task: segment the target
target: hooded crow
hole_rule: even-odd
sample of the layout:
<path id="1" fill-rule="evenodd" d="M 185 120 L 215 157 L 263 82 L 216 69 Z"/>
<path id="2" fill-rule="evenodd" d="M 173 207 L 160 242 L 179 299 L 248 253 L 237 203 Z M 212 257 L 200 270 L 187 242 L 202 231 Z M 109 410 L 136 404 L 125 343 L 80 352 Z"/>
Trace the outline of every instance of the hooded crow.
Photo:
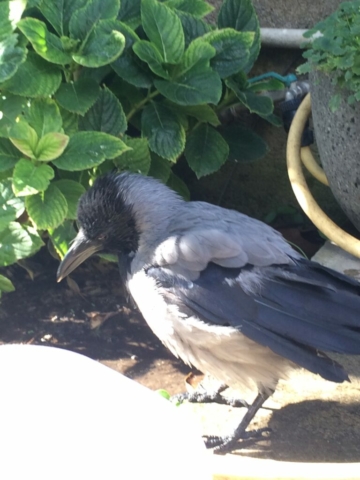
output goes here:
<path id="1" fill-rule="evenodd" d="M 152 330 L 175 356 L 230 387 L 255 389 L 257 396 L 233 434 L 226 437 L 209 437 L 206 445 L 221 453 L 238 448 L 238 441 L 252 436 L 246 429 L 259 408 L 274 390 L 279 379 L 286 378 L 289 370 L 300 366 L 333 382 L 343 382 L 350 379 L 342 366 L 327 356 L 326 352 L 360 355 L 360 284 L 354 280 L 302 257 L 270 226 L 237 212 L 202 202 L 186 202 L 173 191 L 155 179 L 132 173 L 111 173 L 97 179 L 94 184 L 80 199 L 77 212 L 79 232 L 59 267 L 57 275 L 59 282 L 90 256 L 100 251 L 111 252 L 118 255 L 121 276 L 129 293 Z"/>

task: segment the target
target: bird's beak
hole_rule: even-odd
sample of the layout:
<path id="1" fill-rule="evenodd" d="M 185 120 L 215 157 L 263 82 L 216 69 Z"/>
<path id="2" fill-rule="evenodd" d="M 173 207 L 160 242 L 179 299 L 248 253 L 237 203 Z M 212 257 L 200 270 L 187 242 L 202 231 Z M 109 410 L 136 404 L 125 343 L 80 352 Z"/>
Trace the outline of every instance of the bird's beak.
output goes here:
<path id="1" fill-rule="evenodd" d="M 103 248 L 100 242 L 87 239 L 84 234 L 82 230 L 80 229 L 70 248 L 61 262 L 58 269 L 57 274 L 57 281 L 59 282 L 68 275 L 74 270 L 82 263 L 88 258 Z"/>

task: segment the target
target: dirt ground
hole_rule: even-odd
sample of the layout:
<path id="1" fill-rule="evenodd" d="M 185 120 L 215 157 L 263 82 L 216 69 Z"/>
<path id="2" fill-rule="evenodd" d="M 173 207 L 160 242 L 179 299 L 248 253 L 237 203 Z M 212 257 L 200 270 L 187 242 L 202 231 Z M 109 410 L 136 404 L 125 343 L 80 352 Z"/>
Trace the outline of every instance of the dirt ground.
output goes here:
<path id="1" fill-rule="evenodd" d="M 171 355 L 151 332 L 137 311 L 125 305 L 116 266 L 103 263 L 100 259 L 92 259 L 78 269 L 72 276 L 77 285 L 64 282 L 57 284 L 55 278 L 58 263 L 44 251 L 26 263 L 36 278 L 31 280 L 27 271 L 17 265 L 6 270 L 16 285 L 16 292 L 4 296 L 0 308 L 0 343 L 23 343 L 51 345 L 82 353 L 122 373 L 152 389 L 164 388 L 173 394 L 185 391 L 185 377 L 191 370 Z M 289 382 L 282 382 L 274 395 L 256 417 L 253 427 L 270 426 L 273 431 L 267 439 L 242 451 L 241 455 L 292 461 L 360 462 L 360 381 L 360 361 L 346 358 L 341 360 L 351 373 L 352 383 L 339 385 L 330 383 L 301 370 L 294 373 Z M 204 433 L 225 434 L 235 427 L 244 413 L 244 409 L 232 409 L 226 406 L 206 405 L 184 406 L 178 407 L 190 409 L 195 418 L 201 422 Z M 241 398 L 243 392 L 230 392 Z"/>

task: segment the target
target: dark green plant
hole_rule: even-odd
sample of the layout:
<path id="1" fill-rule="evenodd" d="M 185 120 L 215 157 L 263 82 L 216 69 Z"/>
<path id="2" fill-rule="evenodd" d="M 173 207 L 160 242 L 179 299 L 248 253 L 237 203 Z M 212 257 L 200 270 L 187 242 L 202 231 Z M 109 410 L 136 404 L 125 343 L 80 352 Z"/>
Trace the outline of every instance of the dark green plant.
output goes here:
<path id="1" fill-rule="evenodd" d="M 243 158 L 250 161 L 265 154 L 266 145 L 255 133 L 241 127 L 219 131 L 219 112 L 237 103 L 271 121 L 273 105 L 270 99 L 257 93 L 267 88 L 267 82 L 249 83 L 247 77 L 260 50 L 259 24 L 250 0 L 225 0 L 219 14 L 217 28 L 202 20 L 213 8 L 203 0 L 73 0 L 24 0 L 0 1 L 0 267 L 7 266 L 35 253 L 47 237 L 60 257 L 64 255 L 75 232 L 73 226 L 78 198 L 97 176 L 115 167 L 150 174 L 166 182 L 186 196 L 187 188 L 171 169 L 181 155 L 185 155 L 188 163 L 198 177 L 217 171 L 228 158 Z M 14 287 L 5 277 L 0 277 L 0 290 L 7 291 Z"/>
<path id="2" fill-rule="evenodd" d="M 312 29 L 307 32 L 304 36 L 309 38 L 317 32 L 321 32 L 321 36 L 317 37 L 308 45 L 308 49 L 303 55 L 308 61 L 298 69 L 299 73 L 306 73 L 314 69 L 322 71 L 332 75 L 334 84 L 350 92 L 347 98 L 349 105 L 360 100 L 360 0 L 341 3 L 336 11 L 324 20 L 320 22 Z M 330 107 L 334 111 L 338 106 L 341 98 L 341 94 L 335 94 L 331 100 Z"/>

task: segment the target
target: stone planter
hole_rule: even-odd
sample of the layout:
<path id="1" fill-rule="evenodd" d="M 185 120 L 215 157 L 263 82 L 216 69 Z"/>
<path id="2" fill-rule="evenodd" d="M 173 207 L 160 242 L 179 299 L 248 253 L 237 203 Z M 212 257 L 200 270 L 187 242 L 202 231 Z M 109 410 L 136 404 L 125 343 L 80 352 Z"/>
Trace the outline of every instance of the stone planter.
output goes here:
<path id="1" fill-rule="evenodd" d="M 314 71 L 310 76 L 311 84 L 312 114 L 316 140 L 323 168 L 327 176 L 332 192 L 343 210 L 358 230 L 360 230 L 360 138 L 359 134 L 360 124 L 360 102 L 351 107 L 346 101 L 347 95 L 345 91 L 339 107 L 336 112 L 331 112 L 329 108 L 329 102 L 332 96 L 340 91 L 331 83 L 331 77 L 321 72 Z"/>

